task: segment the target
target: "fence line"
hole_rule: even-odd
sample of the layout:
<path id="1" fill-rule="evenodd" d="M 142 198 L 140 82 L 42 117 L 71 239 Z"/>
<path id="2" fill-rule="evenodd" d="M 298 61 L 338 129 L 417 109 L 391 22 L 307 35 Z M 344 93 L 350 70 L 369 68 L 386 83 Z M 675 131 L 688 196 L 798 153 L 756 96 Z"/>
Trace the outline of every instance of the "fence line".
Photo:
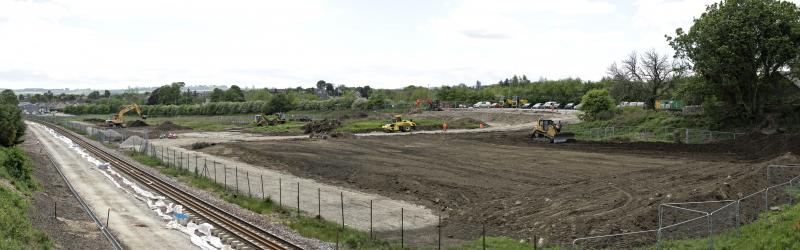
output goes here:
<path id="1" fill-rule="evenodd" d="M 767 187 L 736 200 L 719 200 L 673 203 L 665 203 L 659 204 L 658 211 L 658 228 L 656 229 L 616 234 L 601 235 L 578 238 L 572 241 L 572 248 L 577 249 L 581 246 L 579 243 L 596 239 L 613 238 L 623 236 L 644 234 L 649 233 L 656 232 L 655 244 L 658 250 L 661 246 L 664 231 L 682 226 L 691 226 L 690 223 L 704 219 L 707 221 L 705 225 L 707 232 L 706 236 L 691 232 L 699 230 L 695 228 L 684 228 L 685 236 L 677 239 L 693 238 L 696 237 L 707 237 L 709 249 L 713 249 L 714 221 L 714 216 L 725 212 L 725 209 L 734 208 L 733 217 L 737 236 L 740 236 L 740 228 L 743 223 L 741 219 L 742 213 L 754 212 L 754 220 L 758 218 L 760 205 L 751 206 L 751 211 L 742 211 L 742 203 L 763 193 L 764 201 L 764 211 L 770 211 L 769 191 L 788 185 L 790 189 L 796 186 L 795 182 L 800 179 L 800 174 L 796 174 L 788 181 L 770 186 L 770 173 L 772 169 L 781 168 L 789 168 L 795 171 L 800 170 L 800 165 L 792 164 L 789 165 L 770 165 L 765 168 L 767 172 Z M 669 211 L 664 208 L 670 208 L 702 214 L 703 215 L 686 218 L 673 223 L 669 225 L 664 225 L 665 220 L 664 216 Z M 718 207 L 710 209 L 710 211 L 702 211 L 701 209 L 687 208 L 680 206 L 685 205 L 697 206 L 718 203 L 724 203 Z M 786 204 L 790 205 L 794 204 L 792 196 L 788 190 L 784 190 L 788 197 L 788 202 L 779 204 Z M 719 233 L 726 231 L 718 228 Z"/>
<path id="2" fill-rule="evenodd" d="M 738 137 L 742 137 L 745 133 L 706 130 L 698 129 L 670 127 L 645 127 L 623 126 L 611 126 L 581 129 L 574 129 L 569 126 L 565 126 L 563 132 L 570 132 L 575 133 L 579 140 L 597 140 L 622 139 L 641 141 L 672 142 L 676 142 L 688 144 L 713 142 L 725 140 L 734 140 Z"/>

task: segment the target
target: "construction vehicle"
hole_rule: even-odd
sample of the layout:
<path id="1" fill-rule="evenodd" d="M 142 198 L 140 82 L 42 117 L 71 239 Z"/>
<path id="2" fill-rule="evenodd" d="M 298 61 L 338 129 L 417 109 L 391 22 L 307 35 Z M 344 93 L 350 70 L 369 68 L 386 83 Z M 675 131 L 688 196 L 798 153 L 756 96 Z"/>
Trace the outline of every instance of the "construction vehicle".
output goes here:
<path id="1" fill-rule="evenodd" d="M 286 123 L 285 114 L 283 113 L 278 113 L 276 114 L 269 115 L 261 114 L 255 115 L 255 120 L 254 122 L 256 126 L 274 126 L 280 124 L 284 124 Z"/>
<path id="2" fill-rule="evenodd" d="M 390 133 L 398 131 L 403 132 L 409 132 L 415 129 L 417 124 L 412 120 L 403 120 L 401 115 L 395 115 L 391 123 L 386 124 L 382 126 L 382 128 L 385 132 Z"/>
<path id="3" fill-rule="evenodd" d="M 562 133 L 562 126 L 560 122 L 557 123 L 552 120 L 540 118 L 535 125 L 532 134 L 530 135 L 533 140 L 542 141 L 553 143 L 575 142 L 575 134 L 566 132 Z"/>
<path id="4" fill-rule="evenodd" d="M 104 121 L 108 127 L 124 127 L 124 114 L 132 110 L 136 111 L 138 115 L 141 120 L 145 120 L 147 118 L 145 114 L 144 116 L 139 105 L 135 103 L 133 104 L 121 106 L 117 114 L 113 115 L 113 117 L 109 120 Z"/>
<path id="5" fill-rule="evenodd" d="M 423 104 L 427 104 L 427 111 L 443 111 L 443 108 L 447 105 L 439 100 L 423 99 L 417 99 L 415 103 L 415 107 L 418 111 L 422 105 Z"/>
<path id="6" fill-rule="evenodd" d="M 526 104 L 528 104 L 528 100 L 526 99 L 521 99 L 517 96 L 512 97 L 514 98 L 509 99 L 505 99 L 503 103 L 503 107 L 508 108 L 519 108 L 525 105 Z"/>

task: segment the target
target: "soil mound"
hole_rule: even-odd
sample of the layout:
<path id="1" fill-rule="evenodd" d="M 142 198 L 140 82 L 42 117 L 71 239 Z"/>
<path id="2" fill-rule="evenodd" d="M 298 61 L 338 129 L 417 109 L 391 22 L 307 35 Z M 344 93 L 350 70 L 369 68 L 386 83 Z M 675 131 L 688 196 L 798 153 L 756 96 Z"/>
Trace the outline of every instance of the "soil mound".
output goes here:
<path id="1" fill-rule="evenodd" d="M 82 120 L 85 122 L 97 124 L 101 124 L 105 123 L 105 120 L 97 118 L 87 118 Z"/>
<path id="2" fill-rule="evenodd" d="M 778 134 L 766 135 L 758 133 L 753 133 L 742 137 L 738 137 L 734 140 L 727 141 L 716 144 L 712 144 L 713 146 L 727 148 L 731 151 L 738 153 L 742 157 L 746 159 L 757 160 L 767 160 L 772 159 L 787 153 L 800 154 L 800 136 L 785 134 Z"/>
<path id="3" fill-rule="evenodd" d="M 141 120 L 137 120 L 133 121 L 127 122 L 126 126 L 129 127 L 141 127 L 148 126 L 150 125 Z"/>
<path id="4" fill-rule="evenodd" d="M 341 121 L 337 120 L 324 119 L 324 120 L 310 122 L 304 125 L 302 128 L 305 134 L 316 133 L 326 133 L 331 131 L 341 126 Z"/>
<path id="5" fill-rule="evenodd" d="M 138 136 L 131 136 L 119 145 L 120 148 L 125 149 L 136 148 L 141 147 L 144 141 L 144 139 Z"/>
<path id="6" fill-rule="evenodd" d="M 183 130 L 190 129 L 190 128 L 178 125 L 170 121 L 166 121 L 157 126 L 156 129 L 163 130 Z"/>

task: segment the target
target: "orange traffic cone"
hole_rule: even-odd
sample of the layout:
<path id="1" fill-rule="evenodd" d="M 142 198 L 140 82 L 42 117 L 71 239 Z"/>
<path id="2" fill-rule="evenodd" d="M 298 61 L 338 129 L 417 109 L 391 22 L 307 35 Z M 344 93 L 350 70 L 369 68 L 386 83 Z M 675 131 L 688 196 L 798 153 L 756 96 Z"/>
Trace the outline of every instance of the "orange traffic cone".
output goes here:
<path id="1" fill-rule="evenodd" d="M 447 122 L 443 123 L 442 127 L 444 131 L 447 131 L 448 127 L 447 123 L 445 123 Z"/>
<path id="2" fill-rule="evenodd" d="M 484 123 L 480 123 L 480 127 L 481 129 L 485 128 Z"/>

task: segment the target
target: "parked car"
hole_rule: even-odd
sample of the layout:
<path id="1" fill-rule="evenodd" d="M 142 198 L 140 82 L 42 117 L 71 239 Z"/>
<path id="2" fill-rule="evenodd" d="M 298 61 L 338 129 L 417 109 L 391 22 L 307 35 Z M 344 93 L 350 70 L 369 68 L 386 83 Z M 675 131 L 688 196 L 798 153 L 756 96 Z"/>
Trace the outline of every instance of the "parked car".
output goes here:
<path id="1" fill-rule="evenodd" d="M 582 105 L 583 104 L 578 104 L 574 106 L 574 109 L 579 110 L 581 109 Z"/>
<path id="2" fill-rule="evenodd" d="M 562 108 L 567 109 L 574 109 L 574 105 L 575 107 L 574 103 L 568 103 Z"/>
<path id="3" fill-rule="evenodd" d="M 543 106 L 545 107 L 542 107 L 548 109 L 553 109 L 558 108 L 559 104 L 557 102 L 553 101 L 547 101 Z"/>
<path id="4" fill-rule="evenodd" d="M 482 101 L 484 102 L 479 102 L 474 104 L 473 107 L 476 108 L 488 108 L 492 105 L 491 103 L 487 101 Z"/>
<path id="5" fill-rule="evenodd" d="M 526 103 L 520 108 L 525 109 L 530 109 L 532 105 L 531 103 Z"/>
<path id="6" fill-rule="evenodd" d="M 540 109 L 544 106 L 543 105 L 542 103 L 538 103 L 534 104 L 532 107 L 531 105 L 531 109 Z"/>

